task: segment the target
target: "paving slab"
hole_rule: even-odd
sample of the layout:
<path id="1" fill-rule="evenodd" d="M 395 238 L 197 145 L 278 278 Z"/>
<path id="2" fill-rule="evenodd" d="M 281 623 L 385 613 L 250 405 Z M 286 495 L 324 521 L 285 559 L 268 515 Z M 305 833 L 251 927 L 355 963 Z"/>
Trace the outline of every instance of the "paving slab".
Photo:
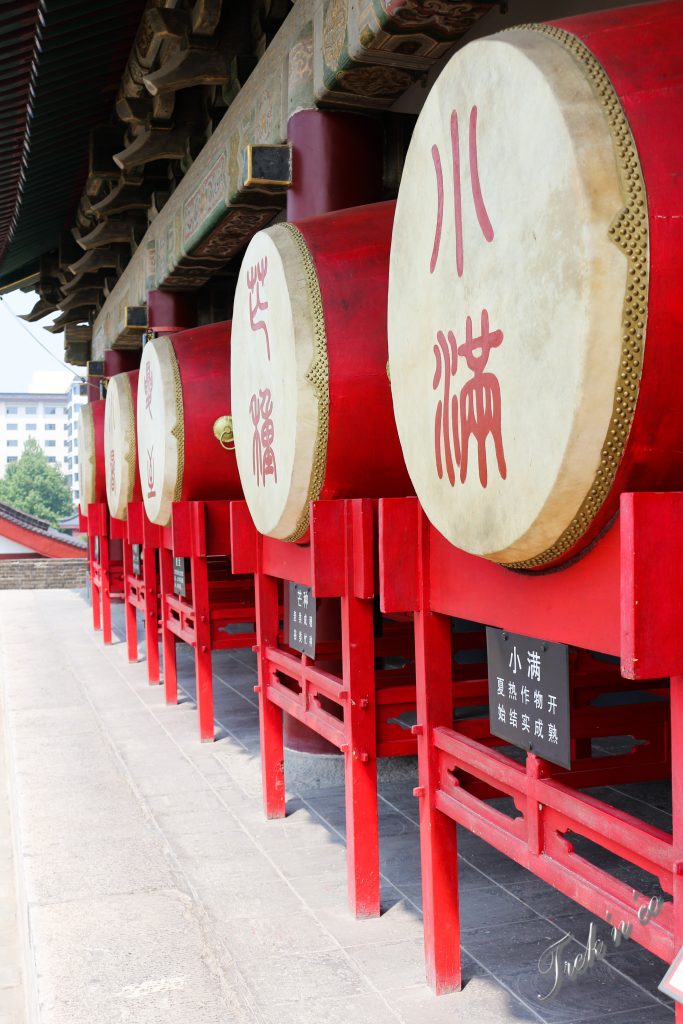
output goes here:
<path id="1" fill-rule="evenodd" d="M 543 1024 L 661 1024 L 673 1021 L 672 1003 L 656 991 L 665 966 L 633 943 L 625 944 L 590 974 L 565 987 L 552 1004 L 539 1004 L 538 956 L 567 931 L 579 951 L 590 915 L 467 832 L 459 830 L 464 991 L 436 999 L 424 982 L 419 849 L 414 758 L 379 766 L 382 917 L 358 922 L 347 911 L 344 791 L 339 757 L 326 764 L 286 753 L 287 818 L 267 822 L 262 813 L 255 658 L 249 650 L 214 654 L 216 743 L 199 744 L 191 650 L 178 646 L 180 705 L 167 708 L 162 687 L 147 685 L 143 648 L 138 664 L 127 663 L 120 607 L 114 611 L 115 643 L 106 648 L 92 629 L 89 608 L 77 592 L 0 593 L 0 710 L 3 704 L 8 747 L 5 765 L 0 739 L 0 1021 L 4 1024 L 253 1024 L 490 1024 L 539 1021 Z M 595 795 L 665 828 L 670 827 L 670 794 L 664 785 L 596 789 Z"/>

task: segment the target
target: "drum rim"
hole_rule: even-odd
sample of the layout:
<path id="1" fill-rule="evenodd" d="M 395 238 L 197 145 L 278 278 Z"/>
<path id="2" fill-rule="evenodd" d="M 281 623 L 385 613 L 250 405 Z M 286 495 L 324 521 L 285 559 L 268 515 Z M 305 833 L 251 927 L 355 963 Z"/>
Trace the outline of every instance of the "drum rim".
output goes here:
<path id="1" fill-rule="evenodd" d="M 87 432 L 90 452 L 87 462 L 90 474 L 89 481 L 89 488 L 90 494 L 86 494 L 86 506 L 92 503 L 96 502 L 97 493 L 96 480 L 96 443 L 94 419 L 92 404 L 88 402 L 81 406 L 80 413 L 80 426 Z M 79 441 L 79 455 L 82 459 L 82 445 Z"/>
<path id="2" fill-rule="evenodd" d="M 530 23 L 512 28 L 502 33 L 531 31 L 545 35 L 566 49 L 583 69 L 604 112 L 611 139 L 624 202 L 624 206 L 609 228 L 609 237 L 625 256 L 628 266 L 622 314 L 621 374 L 615 391 L 611 417 L 601 452 L 600 463 L 583 501 L 570 523 L 554 543 L 534 557 L 520 561 L 503 563 L 513 569 L 531 569 L 543 567 L 558 560 L 575 546 L 588 533 L 609 496 L 628 440 L 635 413 L 643 365 L 646 335 L 650 261 L 647 194 L 641 162 L 631 127 L 615 88 L 602 64 L 579 37 L 555 25 Z M 642 290 L 644 299 L 638 298 Z"/>
<path id="3" fill-rule="evenodd" d="M 303 274 L 310 306 L 313 332 L 314 355 L 305 377 L 311 385 L 317 402 L 317 429 L 308 490 L 303 511 L 295 528 L 284 540 L 288 542 L 297 541 L 308 532 L 310 521 L 310 503 L 319 499 L 323 487 L 326 472 L 329 431 L 329 368 L 327 346 L 327 338 L 322 297 L 316 266 L 303 234 L 294 223 L 283 223 L 274 227 L 271 232 L 274 242 L 278 232 L 289 234 L 294 241 L 302 264 Z"/>

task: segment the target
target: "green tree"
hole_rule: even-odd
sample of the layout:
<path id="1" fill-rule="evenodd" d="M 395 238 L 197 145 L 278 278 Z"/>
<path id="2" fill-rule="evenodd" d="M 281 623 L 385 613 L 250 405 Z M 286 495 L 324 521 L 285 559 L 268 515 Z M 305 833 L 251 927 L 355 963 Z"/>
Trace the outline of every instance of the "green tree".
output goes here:
<path id="1" fill-rule="evenodd" d="M 4 479 L 0 480 L 0 501 L 27 513 L 46 520 L 56 527 L 61 519 L 72 514 L 74 509 L 71 492 L 67 483 L 59 469 L 49 463 L 38 443 L 32 438 L 26 441 L 22 454 L 18 461 L 7 466 Z"/>

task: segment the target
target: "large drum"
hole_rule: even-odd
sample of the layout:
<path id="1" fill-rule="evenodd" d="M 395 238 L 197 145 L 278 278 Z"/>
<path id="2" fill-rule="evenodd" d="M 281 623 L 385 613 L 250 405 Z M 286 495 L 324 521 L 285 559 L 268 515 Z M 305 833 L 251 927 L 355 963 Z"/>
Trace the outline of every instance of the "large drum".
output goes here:
<path id="1" fill-rule="evenodd" d="M 670 1 L 518 28 L 468 44 L 450 60 L 428 97 L 413 135 L 402 179 L 392 241 L 388 315 L 391 378 L 396 421 L 409 473 L 428 518 L 454 545 L 495 561 L 526 569 L 558 565 L 581 551 L 610 524 L 622 491 L 683 488 L 683 406 L 680 400 L 680 355 L 683 332 L 683 295 L 680 285 L 683 256 L 683 4 Z"/>
<path id="2" fill-rule="evenodd" d="M 142 500 L 142 496 L 137 456 L 136 402 L 139 371 L 118 374 L 110 378 L 107 390 L 104 425 L 104 443 L 107 499 L 111 516 L 126 521 L 129 502 Z"/>
<path id="3" fill-rule="evenodd" d="M 80 489 L 80 506 L 83 514 L 87 514 L 89 504 L 106 502 L 106 487 L 104 447 L 105 400 L 98 400 L 82 405 L 79 414 L 78 441 Z"/>
<path id="4" fill-rule="evenodd" d="M 138 461 L 146 513 L 151 522 L 163 526 L 169 525 L 173 501 L 227 499 L 242 497 L 233 444 L 230 414 L 230 323 L 220 323 L 156 338 L 145 345 L 140 366 L 137 399 Z"/>
<path id="5" fill-rule="evenodd" d="M 254 235 L 243 259 L 234 301 L 232 353 L 232 410 L 238 466 L 245 496 L 255 525 L 261 533 L 285 540 L 299 540 L 308 530 L 309 502 L 321 498 L 393 496 L 412 493 L 395 430 L 387 370 L 386 308 L 389 253 L 394 203 L 381 203 L 269 228 Z"/>

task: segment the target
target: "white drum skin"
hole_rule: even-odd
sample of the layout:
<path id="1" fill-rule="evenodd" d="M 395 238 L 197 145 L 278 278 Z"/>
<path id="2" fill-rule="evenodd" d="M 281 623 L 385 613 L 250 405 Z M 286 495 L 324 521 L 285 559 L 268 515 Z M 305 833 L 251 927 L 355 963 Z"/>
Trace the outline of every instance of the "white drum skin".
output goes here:
<path id="1" fill-rule="evenodd" d="M 393 399 L 399 435 L 412 482 L 430 521 L 450 542 L 472 553 L 520 568 L 555 566 L 580 553 L 616 515 L 620 490 L 681 486 L 683 422 L 660 425 L 657 406 L 676 371 L 675 333 L 683 318 L 680 298 L 665 284 L 682 255 L 681 201 L 667 181 L 665 166 L 677 166 L 683 150 L 673 126 L 675 106 L 682 100 L 683 60 L 672 36 L 681 20 L 680 4 L 660 4 L 620 10 L 618 23 L 607 11 L 545 26 L 527 26 L 470 43 L 452 58 L 433 87 L 418 120 L 404 168 L 392 240 L 388 312 L 389 353 Z M 657 37 L 658 72 L 670 81 L 674 96 L 657 95 L 639 49 L 642 38 Z"/>
<path id="2" fill-rule="evenodd" d="M 105 400 L 99 400 L 92 403 L 87 403 L 82 406 L 79 412 L 78 438 L 79 442 L 80 504 L 83 513 L 87 515 L 88 505 L 106 501 L 106 483 L 104 461 L 104 430 Z"/>
<path id="3" fill-rule="evenodd" d="M 107 390 L 105 411 L 104 436 L 107 499 L 111 516 L 121 520 L 127 520 L 129 502 L 142 500 L 137 458 L 136 406 L 139 371 L 118 374 L 110 378 Z"/>

